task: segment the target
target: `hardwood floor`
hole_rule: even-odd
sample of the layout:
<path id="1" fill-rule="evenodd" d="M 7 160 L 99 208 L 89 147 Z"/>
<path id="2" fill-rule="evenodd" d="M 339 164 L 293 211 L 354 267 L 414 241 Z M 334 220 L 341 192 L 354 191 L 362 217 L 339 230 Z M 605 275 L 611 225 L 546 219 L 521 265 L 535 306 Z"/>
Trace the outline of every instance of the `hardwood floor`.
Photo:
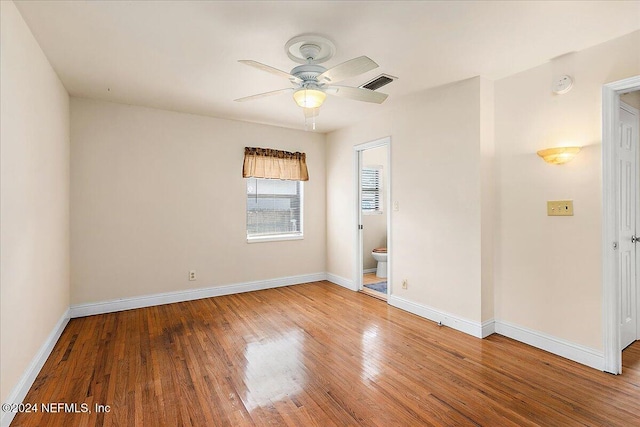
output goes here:
<path id="1" fill-rule="evenodd" d="M 640 425 L 640 341 L 624 351 L 624 375 L 614 377 L 498 335 L 480 340 L 405 312 L 377 300 L 323 281 L 314 283 L 75 319 L 70 321 L 24 402 L 29 403 L 57 402 L 87 404 L 93 413 L 45 413 L 17 414 L 12 426 L 304 426 L 360 425 L 369 426 L 479 426 L 623 426 Z M 95 413 L 94 404 L 110 405 L 110 413 Z"/>
<path id="2" fill-rule="evenodd" d="M 362 284 L 364 285 L 380 283 L 386 281 L 387 279 L 378 277 L 373 273 L 365 273 L 363 276 L 363 280 Z M 363 288 L 359 291 L 365 294 L 382 300 L 387 302 L 387 297 L 386 293 L 381 292 L 371 289 L 367 288 L 363 286 Z"/>
<path id="3" fill-rule="evenodd" d="M 380 278 L 375 275 L 375 273 L 365 273 L 363 276 L 363 284 L 373 284 L 383 282 L 387 280 L 384 278 Z"/>

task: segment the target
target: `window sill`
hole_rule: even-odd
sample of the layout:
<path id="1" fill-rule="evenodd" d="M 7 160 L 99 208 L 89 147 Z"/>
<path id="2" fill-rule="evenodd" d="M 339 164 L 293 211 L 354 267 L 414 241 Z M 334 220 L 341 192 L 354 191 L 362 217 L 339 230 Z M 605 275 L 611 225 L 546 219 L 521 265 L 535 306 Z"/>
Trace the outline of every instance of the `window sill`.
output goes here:
<path id="1" fill-rule="evenodd" d="M 247 243 L 254 243 L 269 242 L 280 241 L 299 240 L 303 240 L 304 238 L 303 234 L 289 234 L 285 235 L 273 235 L 267 236 L 247 237 Z"/>

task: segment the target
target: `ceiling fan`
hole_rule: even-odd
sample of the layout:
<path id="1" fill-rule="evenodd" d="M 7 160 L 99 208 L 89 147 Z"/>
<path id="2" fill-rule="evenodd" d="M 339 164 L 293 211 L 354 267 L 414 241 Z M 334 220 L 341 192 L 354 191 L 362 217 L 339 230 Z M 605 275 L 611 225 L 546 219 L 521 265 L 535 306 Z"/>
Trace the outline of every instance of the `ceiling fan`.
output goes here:
<path id="1" fill-rule="evenodd" d="M 293 68 L 290 73 L 280 70 L 253 60 L 239 60 L 239 62 L 288 79 L 293 86 L 288 88 L 276 90 L 236 99 L 235 101 L 242 102 L 285 93 L 293 93 L 293 97 L 297 105 L 303 108 L 306 118 L 317 116 L 319 107 L 323 104 L 327 94 L 360 101 L 375 103 L 383 103 L 389 95 L 364 88 L 334 85 L 341 81 L 364 73 L 379 67 L 376 63 L 365 55 L 350 60 L 328 69 L 319 64 L 328 61 L 335 53 L 335 46 L 331 41 L 319 35 L 308 34 L 295 37 L 286 43 L 285 49 L 290 59 L 298 63 L 303 64 Z"/>

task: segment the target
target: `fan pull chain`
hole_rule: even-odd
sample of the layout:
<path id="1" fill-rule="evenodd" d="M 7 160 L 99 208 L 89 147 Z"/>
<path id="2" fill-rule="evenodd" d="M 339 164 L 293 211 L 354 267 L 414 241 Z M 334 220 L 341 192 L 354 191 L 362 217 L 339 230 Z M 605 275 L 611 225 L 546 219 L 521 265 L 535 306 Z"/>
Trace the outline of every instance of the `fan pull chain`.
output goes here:
<path id="1" fill-rule="evenodd" d="M 316 131 L 316 124 L 317 108 L 314 108 L 312 113 L 311 116 L 312 121 L 311 122 L 311 127 L 312 131 Z M 305 113 L 305 131 L 309 131 L 309 123 L 308 118 L 309 120 L 309 115 Z"/>

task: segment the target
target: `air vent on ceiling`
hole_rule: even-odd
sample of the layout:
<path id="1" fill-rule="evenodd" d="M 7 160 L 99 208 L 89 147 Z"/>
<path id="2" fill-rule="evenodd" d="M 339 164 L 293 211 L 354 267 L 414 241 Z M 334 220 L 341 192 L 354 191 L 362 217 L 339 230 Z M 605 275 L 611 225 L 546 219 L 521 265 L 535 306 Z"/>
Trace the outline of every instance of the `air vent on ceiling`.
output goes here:
<path id="1" fill-rule="evenodd" d="M 358 87 L 372 90 L 376 90 L 392 82 L 398 78 L 385 74 L 381 74 L 368 82 Z"/>

